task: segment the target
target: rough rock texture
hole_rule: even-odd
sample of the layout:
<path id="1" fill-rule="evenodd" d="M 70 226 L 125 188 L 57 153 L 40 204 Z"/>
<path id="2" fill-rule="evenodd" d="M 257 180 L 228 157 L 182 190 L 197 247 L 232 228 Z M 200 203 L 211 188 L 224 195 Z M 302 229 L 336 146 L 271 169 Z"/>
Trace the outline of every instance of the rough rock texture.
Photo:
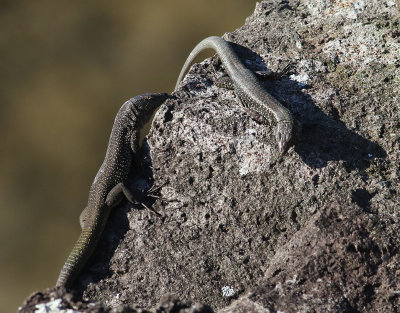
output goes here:
<path id="1" fill-rule="evenodd" d="M 289 108 L 297 122 L 295 143 L 285 156 L 279 158 L 274 135 L 275 122 L 272 117 L 270 125 L 260 125 L 249 117 L 238 104 L 233 92 L 218 88 L 212 83 L 224 71 L 216 56 L 194 66 L 172 101 L 168 100 L 156 114 L 148 140 L 142 150 L 143 168 L 151 162 L 151 168 L 132 175 L 132 184 L 145 189 L 154 181 L 153 197 L 144 198 L 162 217 L 126 204 L 114 211 L 99 247 L 75 287 L 75 293 L 87 300 L 101 302 L 106 309 L 123 304 L 155 309 L 162 296 L 170 295 L 187 303 L 204 303 L 218 313 L 242 312 L 400 312 L 400 214 L 398 209 L 400 202 L 400 57 L 399 4 L 392 1 L 305 1 L 265 1 L 257 4 L 254 14 L 247 19 L 244 26 L 223 38 L 238 44 L 234 47 L 246 65 L 253 70 L 280 70 L 289 62 L 293 62 L 293 74 L 277 81 L 265 82 L 265 88 Z M 167 312 L 212 312 L 207 306 L 186 306 L 170 300 L 176 307 Z"/>
<path id="2" fill-rule="evenodd" d="M 73 294 L 69 293 L 68 294 L 64 288 L 50 288 L 41 292 L 37 292 L 28 297 L 23 306 L 24 307 L 19 308 L 19 313 L 28 313 L 32 312 L 41 313 L 78 313 L 82 312 L 93 313 L 172 313 L 212 313 L 212 309 L 202 304 L 187 305 L 174 298 L 166 296 L 161 299 L 159 304 L 152 309 L 148 310 L 134 306 L 124 305 L 123 304 L 117 305 L 112 308 L 106 307 L 100 302 L 96 303 L 90 302 L 83 302 L 78 299 L 74 298 Z"/>

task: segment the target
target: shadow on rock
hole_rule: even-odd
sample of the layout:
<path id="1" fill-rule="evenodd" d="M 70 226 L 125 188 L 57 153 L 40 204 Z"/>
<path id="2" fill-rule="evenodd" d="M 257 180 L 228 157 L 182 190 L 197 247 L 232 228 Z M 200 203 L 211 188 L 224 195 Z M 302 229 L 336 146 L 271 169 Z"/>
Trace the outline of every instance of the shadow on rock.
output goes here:
<path id="1" fill-rule="evenodd" d="M 371 160 L 375 158 L 385 158 L 387 155 L 384 149 L 379 145 L 359 135 L 355 132 L 347 128 L 345 124 L 339 119 L 339 115 L 337 111 L 334 107 L 331 108 L 332 116 L 328 116 L 317 106 L 313 102 L 310 97 L 301 91 L 298 83 L 287 78 L 283 78 L 276 82 L 271 82 L 263 84 L 266 90 L 280 101 L 291 111 L 294 116 L 296 121 L 295 138 L 294 142 L 295 150 L 306 164 L 312 168 L 321 168 L 326 166 L 329 161 L 344 161 L 347 170 L 358 169 L 362 170 L 368 167 Z M 253 60 L 252 63 L 257 64 L 257 68 L 251 68 L 252 71 L 265 71 L 266 67 L 261 57 L 249 49 L 237 44 L 231 43 L 231 45 L 242 59 Z"/>
<path id="2" fill-rule="evenodd" d="M 326 167 L 328 161 L 344 161 L 346 169 L 351 170 L 357 168 L 362 170 L 368 167 L 372 159 L 386 157 L 386 153 L 382 147 L 375 143 L 357 134 L 353 131 L 348 129 L 343 122 L 334 119 L 326 115 L 321 111 L 315 114 L 315 121 L 310 121 L 308 117 L 303 116 L 303 120 L 300 123 L 302 129 L 296 142 L 295 149 L 305 163 L 314 168 Z"/>

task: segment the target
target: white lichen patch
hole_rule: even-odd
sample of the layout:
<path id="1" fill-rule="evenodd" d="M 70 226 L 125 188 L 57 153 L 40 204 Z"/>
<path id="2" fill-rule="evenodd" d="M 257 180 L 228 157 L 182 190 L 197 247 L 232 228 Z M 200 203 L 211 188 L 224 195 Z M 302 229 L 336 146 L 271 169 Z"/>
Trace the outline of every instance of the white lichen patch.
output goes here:
<path id="1" fill-rule="evenodd" d="M 222 294 L 225 297 L 230 297 L 234 295 L 235 293 L 233 287 L 229 286 L 224 286 L 221 288 Z"/>
<path id="2" fill-rule="evenodd" d="M 290 79 L 298 82 L 300 86 L 304 86 L 305 85 L 309 82 L 310 78 L 308 74 L 306 73 L 300 73 L 302 74 L 294 75 L 290 75 Z"/>
<path id="3" fill-rule="evenodd" d="M 56 299 L 56 300 L 45 303 L 39 304 L 35 306 L 36 308 L 34 312 L 37 313 L 79 313 L 81 312 L 70 309 L 65 309 L 61 308 L 61 304 L 62 300 L 60 299 Z"/>

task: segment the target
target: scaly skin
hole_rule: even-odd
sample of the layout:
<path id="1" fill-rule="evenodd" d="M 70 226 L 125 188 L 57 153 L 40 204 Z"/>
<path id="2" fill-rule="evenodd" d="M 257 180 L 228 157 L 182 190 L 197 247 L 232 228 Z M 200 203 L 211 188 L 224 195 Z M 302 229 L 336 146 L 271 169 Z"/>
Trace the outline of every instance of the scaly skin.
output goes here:
<path id="1" fill-rule="evenodd" d="M 98 172 L 90 189 L 89 195 L 88 204 L 81 214 L 80 219 L 80 223 L 82 231 L 78 239 L 64 265 L 57 281 L 56 286 L 63 286 L 69 289 L 81 270 L 94 250 L 105 226 L 107 220 L 112 208 L 116 206 L 125 196 L 132 204 L 136 202 L 130 191 L 126 188 L 124 184 L 127 179 L 134 155 L 138 151 L 139 130 L 150 118 L 155 109 L 165 101 L 169 96 L 167 93 L 157 93 L 153 94 L 144 94 L 133 98 L 123 104 L 116 116 L 110 138 L 105 158 Z"/>
<path id="2" fill-rule="evenodd" d="M 289 110 L 287 109 L 273 97 L 267 93 L 253 73 L 244 66 L 232 48 L 227 41 L 220 37 L 212 36 L 201 41 L 191 52 L 183 66 L 176 84 L 175 89 L 176 90 L 193 59 L 202 51 L 209 48 L 214 49 L 220 58 L 225 69 L 230 78 L 230 82 L 225 84 L 232 86 L 236 94 L 245 108 L 249 109 L 266 118 L 268 111 L 272 113 L 277 121 L 277 127 L 276 138 L 280 153 L 283 154 L 289 147 L 292 138 L 293 126 L 293 117 Z"/>

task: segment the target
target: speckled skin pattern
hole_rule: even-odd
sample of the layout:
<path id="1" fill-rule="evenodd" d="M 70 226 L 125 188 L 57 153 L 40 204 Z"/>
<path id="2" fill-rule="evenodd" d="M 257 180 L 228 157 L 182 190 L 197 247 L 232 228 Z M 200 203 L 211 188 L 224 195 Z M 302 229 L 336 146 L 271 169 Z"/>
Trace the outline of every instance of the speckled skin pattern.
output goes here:
<path id="1" fill-rule="evenodd" d="M 175 87 L 176 90 L 189 66 L 195 57 L 202 51 L 209 48 L 214 49 L 220 58 L 231 81 L 231 83 L 226 82 L 226 86 L 232 85 L 235 92 L 244 107 L 253 111 L 263 117 L 267 117 L 267 111 L 273 114 L 277 121 L 277 127 L 276 138 L 278 143 L 280 154 L 284 153 L 288 148 L 292 138 L 293 124 L 293 117 L 289 110 L 287 109 L 273 97 L 266 92 L 252 71 L 246 68 L 242 63 L 227 41 L 220 37 L 216 36 L 211 36 L 201 41 L 191 52 L 183 66 Z"/>
<path id="2" fill-rule="evenodd" d="M 144 94 L 133 98 L 124 103 L 118 112 L 114 122 L 105 158 L 92 184 L 89 194 L 88 204 L 81 214 L 80 219 L 80 223 L 82 230 L 80 236 L 77 241 L 65 263 L 60 273 L 56 286 L 61 286 L 70 287 L 92 253 L 100 237 L 112 208 L 116 206 L 125 196 L 130 202 L 135 203 L 135 200 L 130 191 L 125 187 L 124 183 L 128 177 L 129 171 L 135 154 L 139 145 L 139 133 L 140 129 L 150 118 L 155 109 L 163 103 L 169 96 L 167 93 L 156 93 L 154 94 Z"/>

